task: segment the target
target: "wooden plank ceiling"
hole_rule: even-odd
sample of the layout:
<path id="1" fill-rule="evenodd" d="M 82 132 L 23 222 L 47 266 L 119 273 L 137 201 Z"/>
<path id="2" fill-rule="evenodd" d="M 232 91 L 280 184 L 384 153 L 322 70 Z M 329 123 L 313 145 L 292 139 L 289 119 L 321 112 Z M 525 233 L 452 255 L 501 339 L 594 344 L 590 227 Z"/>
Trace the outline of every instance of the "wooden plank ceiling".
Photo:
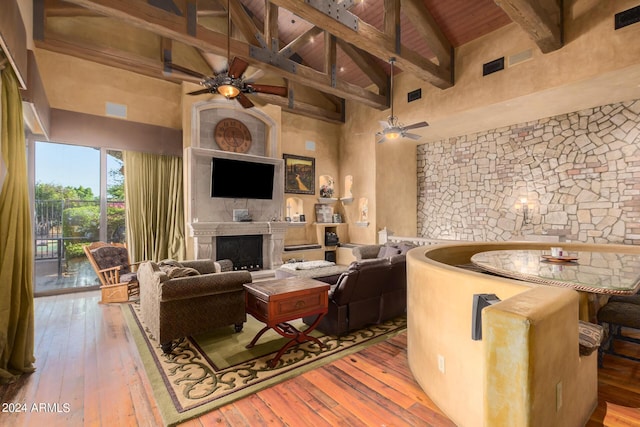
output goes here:
<path id="1" fill-rule="evenodd" d="M 154 77 L 179 82 L 183 80 L 198 82 L 197 78 L 175 71 L 167 72 L 166 61 L 209 76 L 227 70 L 227 55 L 241 58 L 251 64 L 244 77 L 259 76 L 257 83 L 286 85 L 289 89 L 289 98 L 259 94 L 250 95 L 282 106 L 285 110 L 338 123 L 344 120 L 344 99 L 354 100 L 381 110 L 389 108 L 389 57 L 396 57 L 396 71 L 409 72 L 442 90 L 455 84 L 452 73 L 455 48 L 513 22 L 519 24 L 545 53 L 562 47 L 561 10 L 555 0 L 307 0 L 34 0 L 34 39 L 37 47 L 75 56 Z M 324 102 L 312 103 L 297 95 L 310 90 L 319 92 Z M 231 40 L 227 39 L 227 4 L 232 12 Z"/>

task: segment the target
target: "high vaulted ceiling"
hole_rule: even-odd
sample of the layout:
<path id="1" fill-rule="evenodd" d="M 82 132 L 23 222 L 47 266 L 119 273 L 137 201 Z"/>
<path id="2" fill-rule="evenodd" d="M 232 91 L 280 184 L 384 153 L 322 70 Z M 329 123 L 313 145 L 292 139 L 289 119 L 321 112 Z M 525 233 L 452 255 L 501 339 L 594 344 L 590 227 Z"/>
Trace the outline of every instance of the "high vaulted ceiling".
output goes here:
<path id="1" fill-rule="evenodd" d="M 208 75 L 226 70 L 227 56 L 243 58 L 251 65 L 245 76 L 254 75 L 261 82 L 283 84 L 289 87 L 288 99 L 272 95 L 256 95 L 289 111 L 332 121 L 344 120 L 344 99 L 354 100 L 381 110 L 389 108 L 388 60 L 394 56 L 398 68 L 442 89 L 453 86 L 454 52 L 455 48 L 513 22 L 519 24 L 545 53 L 562 47 L 560 28 L 561 10 L 555 0 L 280 0 L 34 0 L 34 40 L 37 47 L 75 56 L 154 77 L 179 82 L 183 80 L 197 82 L 193 77 L 167 68 L 167 62 Z M 326 101 L 322 107 L 299 96 L 309 89 L 321 92 Z M 232 22 L 230 43 L 227 38 L 227 4 L 230 8 Z"/>

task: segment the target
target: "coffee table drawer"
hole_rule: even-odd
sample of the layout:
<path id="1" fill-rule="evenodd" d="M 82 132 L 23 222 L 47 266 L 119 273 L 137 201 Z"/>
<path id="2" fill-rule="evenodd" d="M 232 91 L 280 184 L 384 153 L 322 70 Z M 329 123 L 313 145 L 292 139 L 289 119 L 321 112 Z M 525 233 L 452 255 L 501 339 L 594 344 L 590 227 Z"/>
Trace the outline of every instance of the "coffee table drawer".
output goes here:
<path id="1" fill-rule="evenodd" d="M 273 314 L 277 316 L 292 316 L 301 314 L 305 314 L 312 311 L 326 307 L 327 291 L 323 292 L 317 292 L 312 294 L 302 295 L 292 298 L 280 300 L 275 306 L 275 311 Z"/>

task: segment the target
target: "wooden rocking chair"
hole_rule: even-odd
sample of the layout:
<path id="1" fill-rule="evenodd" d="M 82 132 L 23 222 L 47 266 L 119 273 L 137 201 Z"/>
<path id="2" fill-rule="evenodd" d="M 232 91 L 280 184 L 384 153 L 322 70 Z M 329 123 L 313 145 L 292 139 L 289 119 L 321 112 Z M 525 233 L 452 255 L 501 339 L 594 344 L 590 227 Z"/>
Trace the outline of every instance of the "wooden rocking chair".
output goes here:
<path id="1" fill-rule="evenodd" d="M 135 273 L 131 268 L 139 263 L 130 264 L 128 251 L 125 244 L 117 243 L 94 242 L 90 244 L 83 246 L 83 250 L 97 275 L 101 283 L 101 299 L 100 303 L 108 303 L 127 302 L 131 296 L 139 295 L 139 284 Z"/>

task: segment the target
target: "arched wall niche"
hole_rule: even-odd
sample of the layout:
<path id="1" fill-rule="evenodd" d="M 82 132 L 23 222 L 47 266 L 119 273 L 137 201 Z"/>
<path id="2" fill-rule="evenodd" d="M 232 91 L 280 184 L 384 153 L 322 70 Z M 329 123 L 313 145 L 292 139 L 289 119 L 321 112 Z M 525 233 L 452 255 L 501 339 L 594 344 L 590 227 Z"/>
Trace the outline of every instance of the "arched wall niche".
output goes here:
<path id="1" fill-rule="evenodd" d="M 278 158 L 278 150 L 277 137 L 278 133 L 277 124 L 274 119 L 258 108 L 245 109 L 236 102 L 223 99 L 208 100 L 193 104 L 192 125 L 193 132 L 191 134 L 193 147 L 220 150 L 214 139 L 213 132 L 217 123 L 224 118 L 234 118 L 244 123 L 250 131 L 252 138 L 252 145 L 246 154 L 274 158 Z"/>

